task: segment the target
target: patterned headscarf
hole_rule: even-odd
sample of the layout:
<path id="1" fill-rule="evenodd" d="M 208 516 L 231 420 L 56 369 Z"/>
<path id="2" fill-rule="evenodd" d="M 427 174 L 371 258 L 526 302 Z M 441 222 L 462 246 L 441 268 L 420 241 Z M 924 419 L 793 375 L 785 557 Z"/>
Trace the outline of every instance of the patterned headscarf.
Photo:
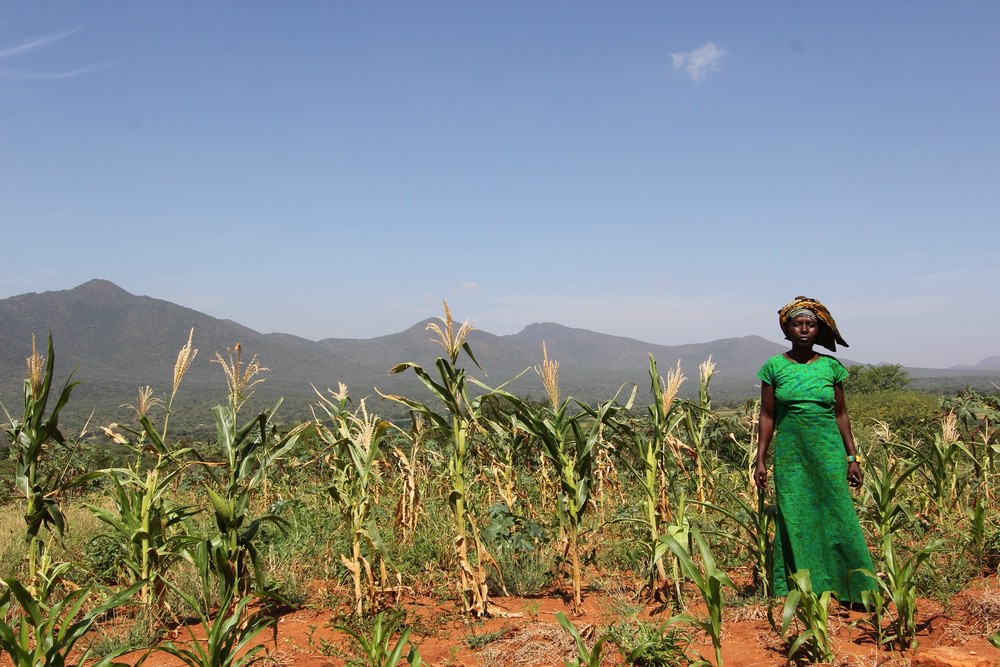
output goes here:
<path id="1" fill-rule="evenodd" d="M 788 322 L 799 316 L 812 316 L 826 326 L 821 327 L 816 343 L 832 351 L 836 351 L 836 347 L 838 343 L 844 347 L 850 347 L 841 336 L 833 318 L 825 306 L 815 299 L 803 296 L 797 296 L 778 311 L 779 317 L 779 325 L 785 334 Z"/>

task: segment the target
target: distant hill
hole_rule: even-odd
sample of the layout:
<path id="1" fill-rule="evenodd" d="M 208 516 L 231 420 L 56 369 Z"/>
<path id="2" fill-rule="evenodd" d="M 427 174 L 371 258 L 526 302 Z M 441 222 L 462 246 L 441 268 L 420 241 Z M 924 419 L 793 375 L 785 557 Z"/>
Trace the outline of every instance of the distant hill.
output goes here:
<path id="1" fill-rule="evenodd" d="M 978 370 L 989 371 L 1000 370 L 1000 355 L 995 355 L 986 358 L 971 366 L 967 365 L 958 365 L 950 367 L 953 370 Z"/>
<path id="2" fill-rule="evenodd" d="M 328 339 L 313 341 L 287 334 L 262 334 L 230 320 L 222 320 L 160 299 L 133 295 L 107 280 L 93 280 L 73 289 L 20 295 L 0 301 L 0 401 L 14 415 L 19 415 L 26 357 L 30 354 L 31 335 L 35 333 L 39 350 L 44 354 L 47 333 L 53 333 L 57 378 L 64 378 L 75 369 L 74 379 L 81 382 L 71 401 L 71 414 L 82 421 L 93 411 L 95 425 L 115 420 L 129 423 L 133 415 L 123 404 L 135 403 L 138 386 L 151 385 L 162 398 L 169 393 L 176 354 L 194 328 L 194 345 L 199 351 L 174 406 L 173 428 L 197 431 L 211 424 L 210 406 L 225 401 L 226 387 L 222 370 L 210 360 L 240 342 L 246 363 L 253 354 L 269 369 L 248 410 L 267 406 L 284 397 L 285 403 L 279 414 L 289 419 L 306 418 L 315 399 L 313 386 L 324 391 L 345 382 L 354 398 L 374 395 L 376 387 L 383 392 L 423 397 L 423 388 L 412 372 L 389 377 L 387 370 L 400 362 L 413 361 L 432 371 L 441 350 L 426 327 L 431 318 L 398 333 L 369 339 Z M 679 361 L 688 380 L 682 389 L 682 396 L 697 391 L 698 365 L 710 356 L 718 367 L 712 385 L 716 403 L 735 403 L 757 394 L 755 372 L 768 357 L 784 351 L 785 346 L 754 336 L 728 338 L 700 344 L 665 346 L 548 323 L 534 323 L 514 335 L 501 336 L 474 330 L 468 341 L 484 373 L 472 367 L 469 372 L 493 387 L 540 363 L 543 340 L 551 358 L 559 360 L 562 393 L 592 403 L 610 398 L 622 384 L 637 383 L 640 403 L 648 401 L 648 357 L 653 354 L 663 375 Z M 530 369 L 509 387 L 518 394 L 540 398 L 544 393 L 537 375 Z M 375 398 L 370 407 L 387 418 L 402 414 L 400 407 Z"/>

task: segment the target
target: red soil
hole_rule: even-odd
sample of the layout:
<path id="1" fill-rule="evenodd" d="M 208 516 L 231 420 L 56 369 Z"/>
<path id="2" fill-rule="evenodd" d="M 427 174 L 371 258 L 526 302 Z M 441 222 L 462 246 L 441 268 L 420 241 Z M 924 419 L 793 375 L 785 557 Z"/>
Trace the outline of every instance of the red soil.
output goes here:
<path id="1" fill-rule="evenodd" d="M 406 622 L 412 629 L 410 640 L 417 645 L 426 665 L 538 666 L 559 665 L 576 657 L 571 637 L 556 623 L 555 612 L 563 611 L 583 634 L 592 638 L 603 626 L 619 620 L 623 603 L 638 604 L 625 593 L 591 592 L 584 601 L 585 614 L 575 618 L 567 601 L 557 594 L 533 598 L 495 598 L 510 616 L 497 615 L 485 620 L 465 619 L 456 603 L 413 597 L 400 599 L 398 605 L 406 610 Z M 841 608 L 832 611 L 830 625 L 838 665 L 936 666 L 941 665 L 976 667 L 1000 666 L 1000 651 L 989 644 L 984 635 L 1000 627 L 1000 616 L 990 617 L 1000 600 L 996 577 L 979 580 L 945 607 L 926 599 L 919 603 L 919 646 L 916 651 L 903 653 L 879 650 L 856 622 L 866 618 L 866 614 Z M 353 648 L 350 638 L 332 628 L 345 610 L 307 606 L 279 617 L 276 642 L 269 630 L 258 637 L 277 664 L 307 667 L 338 667 L 344 664 L 343 655 Z M 766 666 L 787 664 L 784 641 L 770 628 L 764 607 L 727 608 L 724 624 L 723 662 L 730 667 Z M 708 639 L 697 634 L 687 653 L 694 659 L 699 655 L 714 663 L 714 653 Z M 171 667 L 181 663 L 164 653 L 152 653 L 145 665 Z M 640 615 L 660 623 L 672 614 L 647 603 Z M 623 664 L 623 658 L 613 645 L 605 646 L 605 665 Z M 313 587 L 315 599 L 329 599 L 321 581 Z M 189 637 L 187 629 L 178 630 L 178 642 Z M 703 611 L 695 604 L 690 611 L 697 616 Z M 470 642 L 483 644 L 470 649 Z M 780 608 L 774 611 L 780 623 Z"/>

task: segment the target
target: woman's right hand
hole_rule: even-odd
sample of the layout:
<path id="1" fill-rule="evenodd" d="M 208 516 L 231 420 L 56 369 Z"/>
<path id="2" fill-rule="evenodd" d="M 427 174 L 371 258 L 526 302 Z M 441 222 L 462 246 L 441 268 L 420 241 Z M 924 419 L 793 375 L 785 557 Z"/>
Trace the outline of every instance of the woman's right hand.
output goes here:
<path id="1" fill-rule="evenodd" d="M 757 462 L 754 473 L 754 481 L 757 487 L 763 490 L 767 488 L 767 470 L 766 465 L 762 462 Z"/>

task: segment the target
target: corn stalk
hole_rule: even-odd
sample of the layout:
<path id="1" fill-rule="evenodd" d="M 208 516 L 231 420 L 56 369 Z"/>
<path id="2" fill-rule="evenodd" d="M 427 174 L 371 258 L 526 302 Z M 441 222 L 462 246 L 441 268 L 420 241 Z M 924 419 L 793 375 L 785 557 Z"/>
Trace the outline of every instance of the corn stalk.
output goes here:
<path id="1" fill-rule="evenodd" d="M 972 453 L 959 438 L 955 414 L 949 413 L 942 418 L 940 431 L 935 433 L 933 439 L 922 447 L 900 443 L 900 447 L 912 454 L 921 462 L 920 472 L 925 478 L 928 484 L 927 494 L 937 510 L 940 520 L 944 520 L 946 510 L 953 508 L 958 500 L 962 490 L 970 478 L 963 463 L 970 463 L 976 460 Z"/>
<path id="2" fill-rule="evenodd" d="M 448 468 L 451 487 L 449 501 L 455 533 L 455 546 L 459 572 L 459 587 L 466 613 L 480 618 L 491 613 L 489 596 L 484 565 L 489 558 L 472 525 L 467 504 L 468 468 L 472 454 L 472 435 L 479 427 L 482 397 L 470 398 L 466 371 L 456 364 L 462 350 L 475 365 L 480 367 L 465 339 L 474 328 L 466 321 L 456 332 L 448 304 L 444 303 L 445 317 L 440 319 L 443 327 L 433 322 L 426 327 L 437 335 L 437 340 L 447 355 L 436 359 L 437 380 L 416 362 L 406 362 L 389 369 L 392 375 L 412 369 L 422 383 L 445 408 L 444 413 L 424 403 L 398 395 L 382 394 L 384 398 L 403 404 L 416 414 L 426 419 L 431 427 L 450 441 L 451 447 Z M 469 561 L 469 551 L 471 542 L 477 558 L 475 566 Z"/>
<path id="3" fill-rule="evenodd" d="M 654 599 L 662 599 L 667 588 L 668 581 L 662 557 L 656 557 L 658 544 L 669 509 L 668 479 L 672 479 L 679 465 L 673 458 L 673 449 L 669 443 L 669 439 L 685 416 L 683 411 L 676 409 L 675 399 L 680 386 L 685 379 L 678 363 L 675 369 L 668 372 L 666 381 L 659 375 L 654 357 L 649 355 L 649 371 L 653 401 L 648 408 L 649 416 L 649 432 L 632 424 L 622 424 L 632 443 L 635 457 L 641 464 L 641 468 L 632 467 L 631 471 L 639 484 L 643 493 L 643 514 L 640 520 L 647 532 L 647 548 L 650 554 L 650 568 L 645 586 Z M 674 560 L 675 582 L 677 564 Z"/>
<path id="4" fill-rule="evenodd" d="M 529 432 L 541 442 L 543 452 L 555 468 L 559 483 L 557 498 L 557 510 L 559 525 L 565 541 L 564 553 L 571 558 L 574 614 L 582 615 L 582 580 L 579 543 L 584 516 L 591 501 L 597 448 L 605 427 L 620 410 L 630 410 L 636 393 L 634 386 L 626 405 L 621 406 L 616 401 L 622 389 L 612 399 L 593 408 L 571 398 L 559 401 L 557 370 L 559 365 L 548 357 L 543 345 L 543 364 L 536 369 L 544 382 L 551 405 L 537 408 L 505 391 L 497 390 L 497 394 L 514 405 L 519 428 Z M 579 412 L 571 414 L 570 407 L 578 408 Z"/>
<path id="5" fill-rule="evenodd" d="M 686 622 L 702 630 L 710 637 L 715 651 L 716 667 L 723 667 L 722 648 L 722 630 L 724 599 L 723 591 L 725 587 L 736 590 L 735 584 L 724 570 L 719 568 L 707 542 L 697 529 L 692 527 L 690 531 L 701 557 L 701 568 L 697 566 L 688 551 L 687 545 L 682 544 L 668 534 L 661 537 L 656 550 L 661 556 L 669 549 L 677 558 L 684 575 L 696 586 L 706 606 L 708 617 L 702 620 L 689 614 L 682 614 L 672 617 L 669 622 Z"/>
<path id="6" fill-rule="evenodd" d="M 895 457 L 887 445 L 878 461 L 868 460 L 864 484 L 866 500 L 863 506 L 863 518 L 877 530 L 877 536 L 879 540 L 899 530 L 919 525 L 912 511 L 902 498 L 902 493 L 907 479 L 920 468 L 921 463 L 914 463 Z"/>
<path id="7" fill-rule="evenodd" d="M 216 422 L 217 445 L 223 454 L 221 475 L 216 470 L 216 464 L 205 461 L 205 468 L 214 484 L 204 486 L 213 509 L 217 533 L 201 543 L 200 548 L 206 557 L 198 561 L 209 566 L 227 588 L 233 588 L 239 597 L 251 589 L 251 573 L 259 593 L 265 592 L 260 555 L 254 543 L 262 526 L 268 522 L 282 527 L 287 523 L 277 514 L 278 506 L 273 505 L 259 517 L 251 518 L 250 500 L 253 490 L 266 479 L 269 468 L 288 454 L 311 423 L 302 423 L 283 433 L 270 421 L 278 407 L 260 413 L 249 423 L 239 426 L 231 406 L 217 406 L 213 411 Z"/>
<path id="8" fill-rule="evenodd" d="M 803 569 L 789 577 L 790 591 L 783 608 L 781 632 L 783 637 L 788 630 L 793 619 L 797 619 L 803 628 L 791 642 L 787 656 L 791 660 L 800 649 L 804 649 L 809 658 L 814 662 L 833 663 L 835 659 L 829 633 L 829 606 L 832 596 L 831 591 L 825 591 L 818 595 L 813 589 L 809 570 Z"/>
<path id="9" fill-rule="evenodd" d="M 704 467 L 706 438 L 706 430 L 712 418 L 712 407 L 710 389 L 710 383 L 716 368 L 710 357 L 699 366 L 699 400 L 697 404 L 685 401 L 684 418 L 683 422 L 688 436 L 689 442 L 695 453 L 697 489 L 698 500 L 703 503 L 706 501 L 705 489 L 706 483 L 706 476 Z"/>
<path id="10" fill-rule="evenodd" d="M 362 587 L 362 569 L 366 573 L 369 584 L 369 603 L 373 597 L 374 581 L 370 563 L 372 559 L 362 557 L 362 539 L 367 540 L 384 560 L 385 552 L 377 527 L 369 513 L 374 499 L 373 487 L 378 481 L 378 462 L 379 446 L 390 424 L 367 412 L 364 399 L 354 413 L 348 410 L 349 397 L 345 386 L 341 384 L 338 392 L 330 391 L 331 398 L 320 395 L 319 409 L 325 414 L 328 424 L 317 417 L 315 421 L 318 436 L 331 449 L 325 460 L 333 476 L 328 491 L 341 510 L 341 514 L 350 528 L 351 542 L 351 557 L 341 555 L 342 560 L 353 577 L 355 600 L 355 614 L 360 617 L 365 611 L 365 597 Z"/>
<path id="11" fill-rule="evenodd" d="M 942 551 L 943 541 L 936 541 L 913 553 L 905 559 L 896 553 L 892 532 L 883 536 L 881 542 L 884 565 L 881 576 L 865 568 L 857 570 L 875 580 L 878 586 L 877 591 L 864 591 L 862 595 L 864 603 L 874 617 L 873 624 L 879 624 L 878 634 L 882 636 L 881 619 L 888 615 L 893 634 L 880 638 L 888 643 L 894 643 L 901 650 L 918 648 L 916 615 L 918 574 L 920 569 L 936 551 Z M 887 604 L 891 601 L 896 613 L 891 612 Z"/>
<path id="12" fill-rule="evenodd" d="M 123 644 L 92 662 L 87 662 L 94 648 L 88 647 L 81 652 L 76 649 L 77 644 L 107 612 L 126 603 L 139 587 L 139 583 L 113 594 L 92 607 L 88 603 L 92 588 L 79 588 L 69 591 L 65 597 L 53 603 L 38 598 L 14 578 L 2 578 L 0 584 L 0 653 L 6 653 L 15 667 L 59 667 L 87 664 L 97 667 L 115 664 L 114 659 L 131 647 Z M 16 601 L 19 613 L 12 614 L 12 601 Z"/>
<path id="13" fill-rule="evenodd" d="M 58 424 L 59 413 L 66 404 L 76 383 L 68 379 L 59 393 L 54 406 L 47 413 L 52 387 L 54 358 L 52 338 L 49 334 L 46 357 L 39 355 L 32 336 L 32 355 L 27 358 L 28 376 L 24 382 L 24 411 L 20 421 L 7 414 L 8 425 L 4 430 L 15 452 L 15 489 L 23 502 L 29 579 L 27 589 L 31 596 L 39 595 L 40 587 L 51 574 L 45 571 L 52 566 L 45 554 L 45 543 L 41 536 L 42 527 L 53 530 L 61 537 L 65 530 L 65 520 L 59 501 L 64 489 L 95 477 L 93 472 L 69 482 L 64 481 L 61 471 L 42 472 L 46 448 L 50 443 L 68 447 Z"/>
<path id="14" fill-rule="evenodd" d="M 88 509 L 111 529 L 111 535 L 124 555 L 122 560 L 130 583 L 141 583 L 139 602 L 158 612 L 164 603 L 166 575 L 173 563 L 180 559 L 198 541 L 186 533 L 184 522 L 202 510 L 174 502 L 174 493 L 181 473 L 189 463 L 184 462 L 193 449 L 171 447 L 167 442 L 167 431 L 170 412 L 182 380 L 198 351 L 192 347 L 193 328 L 187 342 L 179 351 L 174 369 L 172 391 L 167 404 L 161 432 L 151 420 L 149 414 L 152 408 L 162 406 L 162 401 L 153 397 L 153 390 L 148 386 L 139 389 L 137 405 L 131 407 L 136 411 L 139 421 L 139 430 L 123 428 L 114 423 L 101 429 L 117 444 L 127 447 L 135 458 L 129 467 L 99 471 L 109 477 L 113 486 L 114 511 L 88 504 Z M 146 463 L 148 453 L 155 455 L 155 462 L 151 466 Z M 127 437 L 116 428 L 121 428 L 132 437 Z"/>
<path id="15" fill-rule="evenodd" d="M 516 462 L 518 455 L 526 449 L 531 435 L 519 429 L 513 416 L 509 416 L 506 420 L 500 421 L 493 419 L 486 421 L 489 437 L 485 441 L 487 448 L 483 455 L 490 460 L 490 472 L 500 500 L 513 513 L 521 495 L 518 488 L 518 473 Z"/>
<path id="16" fill-rule="evenodd" d="M 401 487 L 395 515 L 396 524 L 400 530 L 400 541 L 405 543 L 412 539 L 416 529 L 420 497 L 418 478 L 421 473 L 425 472 L 420 460 L 423 437 L 422 419 L 418 417 L 413 420 L 413 427 L 407 435 L 410 445 L 408 451 L 404 452 L 399 446 L 393 447 L 393 453 L 398 462 Z"/>

